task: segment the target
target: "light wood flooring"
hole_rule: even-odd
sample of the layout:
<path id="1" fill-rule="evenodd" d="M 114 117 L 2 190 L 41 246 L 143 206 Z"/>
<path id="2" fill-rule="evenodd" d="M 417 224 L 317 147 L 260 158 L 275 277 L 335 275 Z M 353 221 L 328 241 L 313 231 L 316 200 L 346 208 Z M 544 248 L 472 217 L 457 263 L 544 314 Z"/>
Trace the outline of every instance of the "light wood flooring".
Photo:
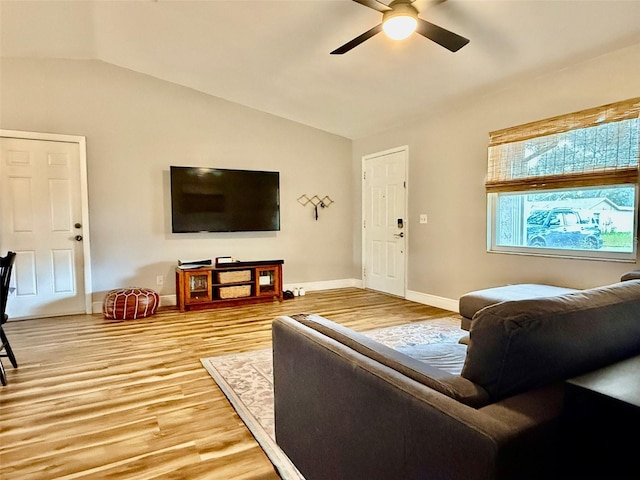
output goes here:
<path id="1" fill-rule="evenodd" d="M 200 362 L 200 358 L 270 347 L 271 321 L 280 314 L 316 313 L 360 331 L 456 314 L 375 292 L 351 288 L 316 292 L 279 303 L 182 313 L 173 308 L 163 309 L 150 318 L 126 321 L 109 321 L 98 315 L 81 315 L 10 322 L 4 326 L 19 363 L 19 369 L 13 369 L 7 359 L 3 359 L 9 384 L 0 388 L 0 479 L 180 479 L 263 480 L 279 478 L 272 465 Z"/>

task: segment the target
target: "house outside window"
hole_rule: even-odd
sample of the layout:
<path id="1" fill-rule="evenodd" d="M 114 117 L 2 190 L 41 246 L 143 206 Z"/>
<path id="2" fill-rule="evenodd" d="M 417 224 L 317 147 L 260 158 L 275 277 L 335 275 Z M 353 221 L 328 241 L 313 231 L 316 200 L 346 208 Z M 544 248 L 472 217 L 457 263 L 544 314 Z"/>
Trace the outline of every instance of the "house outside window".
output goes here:
<path id="1" fill-rule="evenodd" d="M 625 261 L 635 261 L 637 248 L 638 166 L 640 155 L 640 97 L 621 102 L 490 133 L 488 168 L 486 187 L 488 198 L 488 250 L 494 252 L 589 258 Z"/>

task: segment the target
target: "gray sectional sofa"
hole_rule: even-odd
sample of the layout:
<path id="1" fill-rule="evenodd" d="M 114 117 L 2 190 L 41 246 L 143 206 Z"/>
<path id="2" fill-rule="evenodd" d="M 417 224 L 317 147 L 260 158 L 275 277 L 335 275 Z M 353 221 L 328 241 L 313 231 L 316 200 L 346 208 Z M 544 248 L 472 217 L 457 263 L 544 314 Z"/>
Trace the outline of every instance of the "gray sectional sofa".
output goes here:
<path id="1" fill-rule="evenodd" d="M 610 458 L 583 458 L 581 446 L 588 436 L 601 434 L 584 427 L 590 424 L 593 411 L 578 419 L 570 410 L 574 400 L 567 379 L 640 354 L 640 280 L 633 280 L 602 287 L 547 297 L 502 302 L 479 310 L 471 322 L 468 345 L 416 346 L 415 351 L 397 352 L 345 327 L 313 314 L 277 318 L 273 324 L 273 344 L 276 441 L 308 480 L 409 479 L 461 479 L 592 478 L 611 472 Z M 459 368 L 443 370 L 428 359 L 444 355 L 459 358 Z M 627 472 L 616 457 L 615 477 Z"/>

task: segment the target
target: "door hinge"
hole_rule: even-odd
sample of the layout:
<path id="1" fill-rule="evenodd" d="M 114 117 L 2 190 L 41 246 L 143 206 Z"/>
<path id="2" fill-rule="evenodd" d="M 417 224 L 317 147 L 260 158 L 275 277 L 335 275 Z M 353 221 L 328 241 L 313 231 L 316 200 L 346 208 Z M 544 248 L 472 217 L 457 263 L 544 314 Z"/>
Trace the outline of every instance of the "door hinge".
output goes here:
<path id="1" fill-rule="evenodd" d="M 366 171 L 364 171 L 363 174 L 363 180 L 366 180 Z"/>
<path id="2" fill-rule="evenodd" d="M 363 220 L 363 228 L 366 229 L 366 220 Z"/>
<path id="3" fill-rule="evenodd" d="M 366 268 L 363 268 L 363 277 L 366 277 Z"/>
<path id="4" fill-rule="evenodd" d="M 403 182 L 404 185 L 405 190 L 407 186 L 406 184 L 406 180 Z"/>

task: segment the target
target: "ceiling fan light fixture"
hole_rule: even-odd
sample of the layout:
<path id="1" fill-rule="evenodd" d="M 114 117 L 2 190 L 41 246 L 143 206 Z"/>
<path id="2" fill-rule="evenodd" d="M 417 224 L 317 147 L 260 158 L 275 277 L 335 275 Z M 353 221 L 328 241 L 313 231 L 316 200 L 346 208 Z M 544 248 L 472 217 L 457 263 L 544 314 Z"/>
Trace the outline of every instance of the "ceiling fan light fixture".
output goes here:
<path id="1" fill-rule="evenodd" d="M 395 40 L 402 40 L 408 37 L 416 30 L 417 24 L 418 12 L 412 4 L 412 0 L 396 0 L 390 4 L 391 10 L 384 12 L 382 26 L 383 30 L 388 37 Z"/>
<path id="2" fill-rule="evenodd" d="M 415 17 L 410 15 L 400 15 L 394 16 L 384 21 L 383 26 L 383 30 L 387 36 L 394 40 L 403 40 L 412 34 L 415 30 L 417 26 L 417 21 Z"/>

